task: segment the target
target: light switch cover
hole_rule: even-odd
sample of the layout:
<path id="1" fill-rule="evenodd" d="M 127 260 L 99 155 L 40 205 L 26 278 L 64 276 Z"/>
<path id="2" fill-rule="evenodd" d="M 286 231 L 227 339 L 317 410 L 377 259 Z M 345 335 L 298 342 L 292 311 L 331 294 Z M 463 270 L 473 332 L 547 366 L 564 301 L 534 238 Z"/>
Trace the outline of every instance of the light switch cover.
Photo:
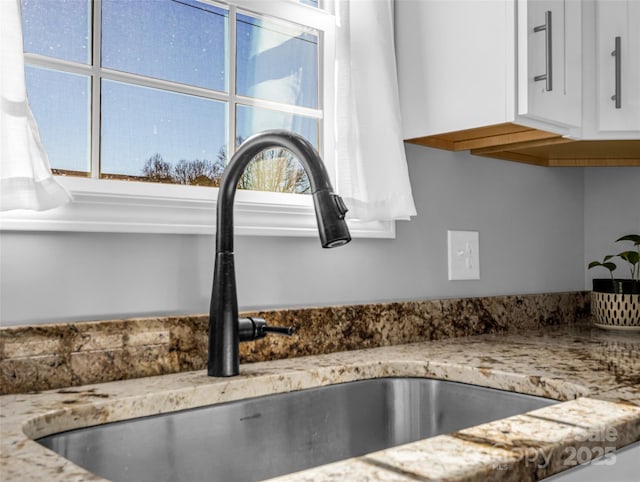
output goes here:
<path id="1" fill-rule="evenodd" d="M 479 263 L 479 232 L 475 231 L 454 231 L 448 230 L 448 280 L 476 280 L 480 279 Z"/>

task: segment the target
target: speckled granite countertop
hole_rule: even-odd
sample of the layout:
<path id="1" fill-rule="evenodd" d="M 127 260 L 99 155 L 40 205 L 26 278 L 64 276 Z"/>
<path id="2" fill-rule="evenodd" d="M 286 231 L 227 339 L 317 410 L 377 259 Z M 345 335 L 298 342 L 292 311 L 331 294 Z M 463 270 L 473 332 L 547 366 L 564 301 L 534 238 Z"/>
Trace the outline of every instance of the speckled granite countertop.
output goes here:
<path id="1" fill-rule="evenodd" d="M 565 292 L 455 299 L 415 300 L 400 302 L 271 310 L 240 314 L 265 318 L 273 326 L 293 326 L 295 334 L 290 337 L 272 336 L 240 345 L 240 363 L 246 363 L 437 340 L 455 337 L 510 332 L 521 332 L 529 329 L 576 323 L 589 313 L 589 292 Z M 198 370 L 206 368 L 208 341 L 208 315 L 183 315 L 179 316 L 102 320 L 0 328 L 0 394 L 23 393 Z"/>
<path id="2" fill-rule="evenodd" d="M 233 379 L 211 379 L 202 370 L 33 393 L 0 396 L 0 478 L 3 482 L 33 480 L 61 481 L 102 480 L 38 445 L 30 439 L 73 428 L 262 395 L 361 379 L 390 376 L 418 376 L 452 380 L 569 401 L 524 414 L 282 477 L 279 481 L 427 481 L 518 481 L 537 480 L 571 467 L 571 453 L 582 447 L 596 454 L 603 443 L 601 433 L 615 433 L 615 441 L 607 440 L 606 445 L 624 446 L 640 439 L 640 335 L 603 332 L 586 324 L 535 329 L 515 334 L 492 334 L 245 364 L 241 366 L 241 376 Z"/>

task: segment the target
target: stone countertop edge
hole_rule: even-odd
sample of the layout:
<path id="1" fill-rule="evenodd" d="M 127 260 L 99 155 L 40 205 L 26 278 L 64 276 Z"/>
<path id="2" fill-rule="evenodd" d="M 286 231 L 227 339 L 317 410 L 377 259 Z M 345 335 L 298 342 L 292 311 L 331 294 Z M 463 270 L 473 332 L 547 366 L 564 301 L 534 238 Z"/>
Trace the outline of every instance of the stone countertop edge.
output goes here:
<path id="1" fill-rule="evenodd" d="M 593 457 L 640 440 L 640 335 L 603 332 L 586 324 L 542 328 L 514 334 L 482 335 L 247 364 L 241 366 L 241 376 L 230 379 L 209 378 L 204 371 L 194 371 L 54 390 L 38 393 L 0 396 L 0 479 L 4 482 L 29 480 L 70 481 L 104 480 L 37 444 L 34 439 L 69 429 L 252 397 L 363 379 L 396 376 L 437 378 L 541 396 L 567 401 L 527 413 L 272 479 L 280 481 L 476 481 L 527 481 L 538 480 L 575 466 L 578 450 Z"/>

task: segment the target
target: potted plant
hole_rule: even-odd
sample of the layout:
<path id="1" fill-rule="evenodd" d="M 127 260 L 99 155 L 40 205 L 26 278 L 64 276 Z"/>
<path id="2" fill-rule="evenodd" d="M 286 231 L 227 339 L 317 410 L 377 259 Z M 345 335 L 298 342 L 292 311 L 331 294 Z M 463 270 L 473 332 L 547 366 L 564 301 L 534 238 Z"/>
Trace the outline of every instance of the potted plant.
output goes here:
<path id="1" fill-rule="evenodd" d="M 591 310 L 596 319 L 594 325 L 607 329 L 640 330 L 640 234 L 631 234 L 620 237 L 616 242 L 633 242 L 633 249 L 624 251 L 614 255 L 606 255 L 603 260 L 590 262 L 587 268 L 602 267 L 608 270 L 611 278 L 599 278 L 593 279 L 593 290 L 591 300 Z M 629 266 L 630 279 L 615 279 L 613 273 L 618 266 L 611 260 L 618 258 Z"/>

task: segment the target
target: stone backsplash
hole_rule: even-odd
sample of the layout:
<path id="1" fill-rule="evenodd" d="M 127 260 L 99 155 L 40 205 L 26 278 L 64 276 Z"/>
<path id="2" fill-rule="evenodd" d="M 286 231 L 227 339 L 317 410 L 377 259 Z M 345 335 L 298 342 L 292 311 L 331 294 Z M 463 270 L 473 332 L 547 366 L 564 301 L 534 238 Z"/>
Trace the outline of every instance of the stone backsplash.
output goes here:
<path id="1" fill-rule="evenodd" d="M 242 316 L 257 316 L 267 319 L 270 325 L 293 326 L 295 331 L 292 337 L 272 335 L 260 340 L 241 344 L 241 363 L 302 356 L 483 334 L 520 331 L 545 326 L 571 324 L 583 319 L 589 315 L 589 292 L 568 292 L 525 295 L 395 302 L 313 308 L 302 308 L 243 313 Z M 138 318 L 0 328 L 0 394 L 21 393 L 202 369 L 206 368 L 208 315 Z"/>

